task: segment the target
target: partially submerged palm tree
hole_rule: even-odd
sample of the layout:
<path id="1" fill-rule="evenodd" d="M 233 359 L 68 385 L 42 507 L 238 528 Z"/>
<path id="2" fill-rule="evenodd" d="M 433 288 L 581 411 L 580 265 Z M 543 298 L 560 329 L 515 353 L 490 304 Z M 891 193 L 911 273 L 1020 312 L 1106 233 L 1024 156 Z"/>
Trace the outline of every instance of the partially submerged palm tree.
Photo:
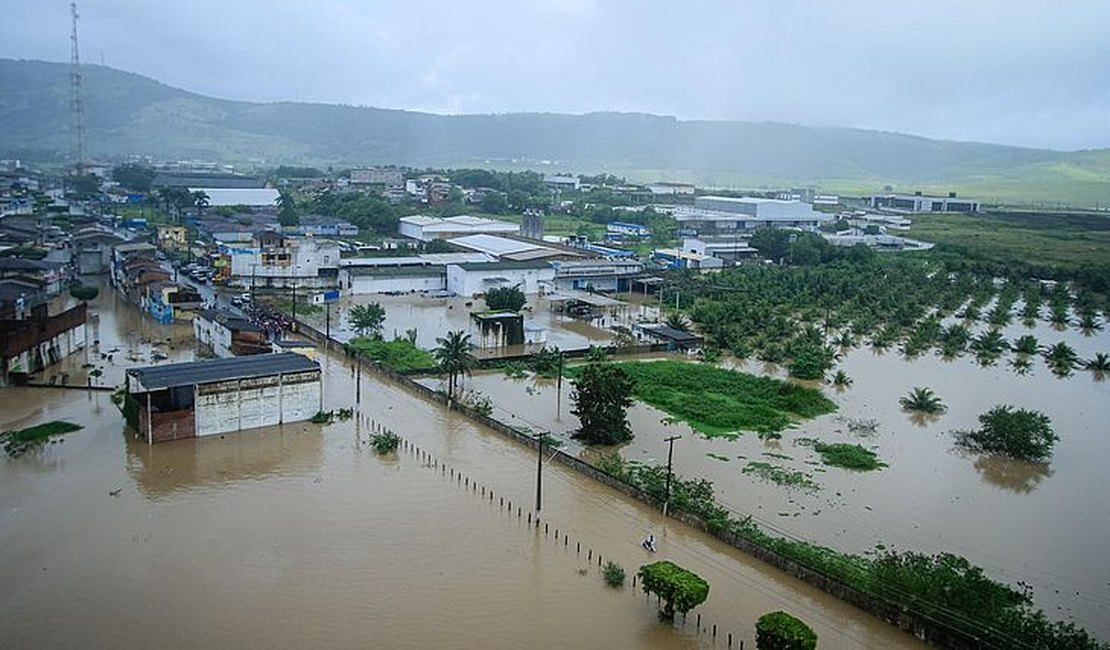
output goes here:
<path id="1" fill-rule="evenodd" d="M 1070 375 L 1080 360 L 1073 348 L 1064 342 L 1059 342 L 1046 349 L 1044 353 L 1045 359 L 1055 375 L 1062 377 Z"/>
<path id="2" fill-rule="evenodd" d="M 1097 353 L 1094 358 L 1086 360 L 1083 364 L 1084 369 L 1089 370 L 1095 373 L 1096 378 L 1101 379 L 1104 374 L 1110 371 L 1110 354 L 1102 353 Z"/>
<path id="3" fill-rule="evenodd" d="M 1032 355 L 1037 353 L 1039 349 L 1039 344 L 1036 337 L 1029 334 L 1025 334 L 1015 340 L 1013 344 L 1013 348 L 1015 352 L 1021 355 Z"/>
<path id="4" fill-rule="evenodd" d="M 842 368 L 831 377 L 831 383 L 838 388 L 845 388 L 852 385 L 853 381 Z"/>
<path id="5" fill-rule="evenodd" d="M 470 335 L 460 330 L 448 332 L 446 337 L 440 337 L 436 339 L 438 347 L 432 352 L 439 366 L 440 371 L 448 377 L 448 399 L 454 399 L 459 379 L 463 374 L 469 375 L 472 368 L 478 365 L 478 360 L 470 351 Z"/>
<path id="6" fill-rule="evenodd" d="M 947 409 L 940 398 L 930 389 L 925 387 L 916 387 L 907 395 L 898 400 L 904 410 L 919 412 L 931 415 L 938 415 L 944 413 Z"/>

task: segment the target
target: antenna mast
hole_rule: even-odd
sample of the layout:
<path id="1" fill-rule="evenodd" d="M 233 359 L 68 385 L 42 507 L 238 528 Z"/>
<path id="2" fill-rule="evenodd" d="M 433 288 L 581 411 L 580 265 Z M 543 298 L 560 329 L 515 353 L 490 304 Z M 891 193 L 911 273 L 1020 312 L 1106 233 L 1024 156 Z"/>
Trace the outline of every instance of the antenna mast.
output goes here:
<path id="1" fill-rule="evenodd" d="M 84 171 L 85 153 L 85 138 L 82 91 L 81 86 L 82 74 L 81 76 L 77 28 L 78 14 L 75 0 L 71 5 L 72 26 L 71 39 L 71 124 L 70 141 L 70 153 L 73 158 L 76 175 L 82 175 Z"/>

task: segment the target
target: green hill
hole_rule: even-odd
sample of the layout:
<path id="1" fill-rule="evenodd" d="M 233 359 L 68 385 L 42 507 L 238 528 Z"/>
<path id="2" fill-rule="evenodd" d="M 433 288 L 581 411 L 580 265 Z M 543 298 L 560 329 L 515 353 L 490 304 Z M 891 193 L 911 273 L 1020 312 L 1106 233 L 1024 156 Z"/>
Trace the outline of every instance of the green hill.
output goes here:
<path id="1" fill-rule="evenodd" d="M 876 191 L 889 183 L 899 189 L 955 190 L 983 199 L 1092 205 L 1110 200 L 1110 151 L 1062 152 L 986 144 L 943 141 L 888 132 L 769 123 L 688 121 L 643 114 L 598 113 L 579 115 L 532 113 L 451 116 L 350 106 L 296 103 L 252 103 L 211 98 L 169 87 L 142 76 L 89 64 L 83 68 L 87 149 L 94 156 L 141 154 L 163 157 L 194 157 L 236 162 L 346 165 L 388 163 L 423 166 L 524 166 L 592 172 L 615 171 L 645 179 L 667 178 L 719 185 L 774 185 L 817 182 L 827 189 L 857 192 Z M 34 158 L 64 155 L 69 138 L 69 69 L 66 64 L 0 59 L 0 155 Z"/>

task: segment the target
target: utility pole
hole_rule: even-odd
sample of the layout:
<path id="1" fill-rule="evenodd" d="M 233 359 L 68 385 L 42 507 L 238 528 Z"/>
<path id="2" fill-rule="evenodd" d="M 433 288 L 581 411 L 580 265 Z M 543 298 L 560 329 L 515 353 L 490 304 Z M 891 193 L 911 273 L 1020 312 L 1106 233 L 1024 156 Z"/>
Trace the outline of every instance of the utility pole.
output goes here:
<path id="1" fill-rule="evenodd" d="M 557 406 L 556 419 L 561 420 L 561 393 L 563 378 L 563 368 L 564 358 L 563 353 L 560 349 L 556 384 L 557 382 Z"/>
<path id="2" fill-rule="evenodd" d="M 665 499 L 663 511 L 664 516 L 667 516 L 669 508 L 669 503 L 671 492 L 672 473 L 673 451 L 673 446 L 675 441 L 682 437 L 677 435 L 663 439 L 669 444 L 667 467 L 667 477 L 665 489 Z"/>
<path id="3" fill-rule="evenodd" d="M 71 72 L 70 76 L 71 86 L 71 154 L 74 158 L 76 176 L 80 176 L 84 174 L 85 140 L 82 89 L 82 74 L 81 76 L 77 26 L 78 18 L 76 2 L 71 2 L 72 29 L 71 34 Z"/>
<path id="4" fill-rule="evenodd" d="M 534 436 L 538 443 L 537 448 L 538 449 L 537 462 L 536 502 L 535 506 L 537 521 L 538 521 L 542 505 L 542 469 L 544 434 L 541 433 Z"/>

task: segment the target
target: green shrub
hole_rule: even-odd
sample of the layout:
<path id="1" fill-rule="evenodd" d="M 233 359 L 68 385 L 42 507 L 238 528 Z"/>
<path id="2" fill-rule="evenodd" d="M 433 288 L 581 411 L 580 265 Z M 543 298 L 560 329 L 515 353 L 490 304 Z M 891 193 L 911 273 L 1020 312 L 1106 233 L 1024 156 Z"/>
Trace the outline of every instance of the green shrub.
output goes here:
<path id="1" fill-rule="evenodd" d="M 415 372 L 430 370 L 437 367 L 434 357 L 431 353 L 416 346 L 407 338 L 399 338 L 389 341 L 373 337 L 359 337 L 351 340 L 348 344 L 349 349 L 362 353 L 373 360 L 402 373 Z"/>
<path id="2" fill-rule="evenodd" d="M 800 620 L 785 612 L 777 611 L 761 616 L 756 625 L 756 646 L 758 650 L 815 650 L 817 641 L 817 636 L 810 627 Z"/>
<path id="3" fill-rule="evenodd" d="M 614 588 L 622 586 L 625 580 L 625 571 L 622 566 L 612 561 L 607 561 L 603 568 L 603 577 L 607 586 Z"/>
<path id="4" fill-rule="evenodd" d="M 394 452 L 398 449 L 400 442 L 400 437 L 391 431 L 372 434 L 369 439 L 371 445 L 378 455 L 383 455 Z"/>
<path id="5" fill-rule="evenodd" d="M 821 455 L 825 464 L 854 470 L 869 471 L 888 466 L 884 463 L 879 461 L 875 453 L 857 444 L 841 443 L 827 444 L 819 442 L 814 445 L 814 450 Z"/>

